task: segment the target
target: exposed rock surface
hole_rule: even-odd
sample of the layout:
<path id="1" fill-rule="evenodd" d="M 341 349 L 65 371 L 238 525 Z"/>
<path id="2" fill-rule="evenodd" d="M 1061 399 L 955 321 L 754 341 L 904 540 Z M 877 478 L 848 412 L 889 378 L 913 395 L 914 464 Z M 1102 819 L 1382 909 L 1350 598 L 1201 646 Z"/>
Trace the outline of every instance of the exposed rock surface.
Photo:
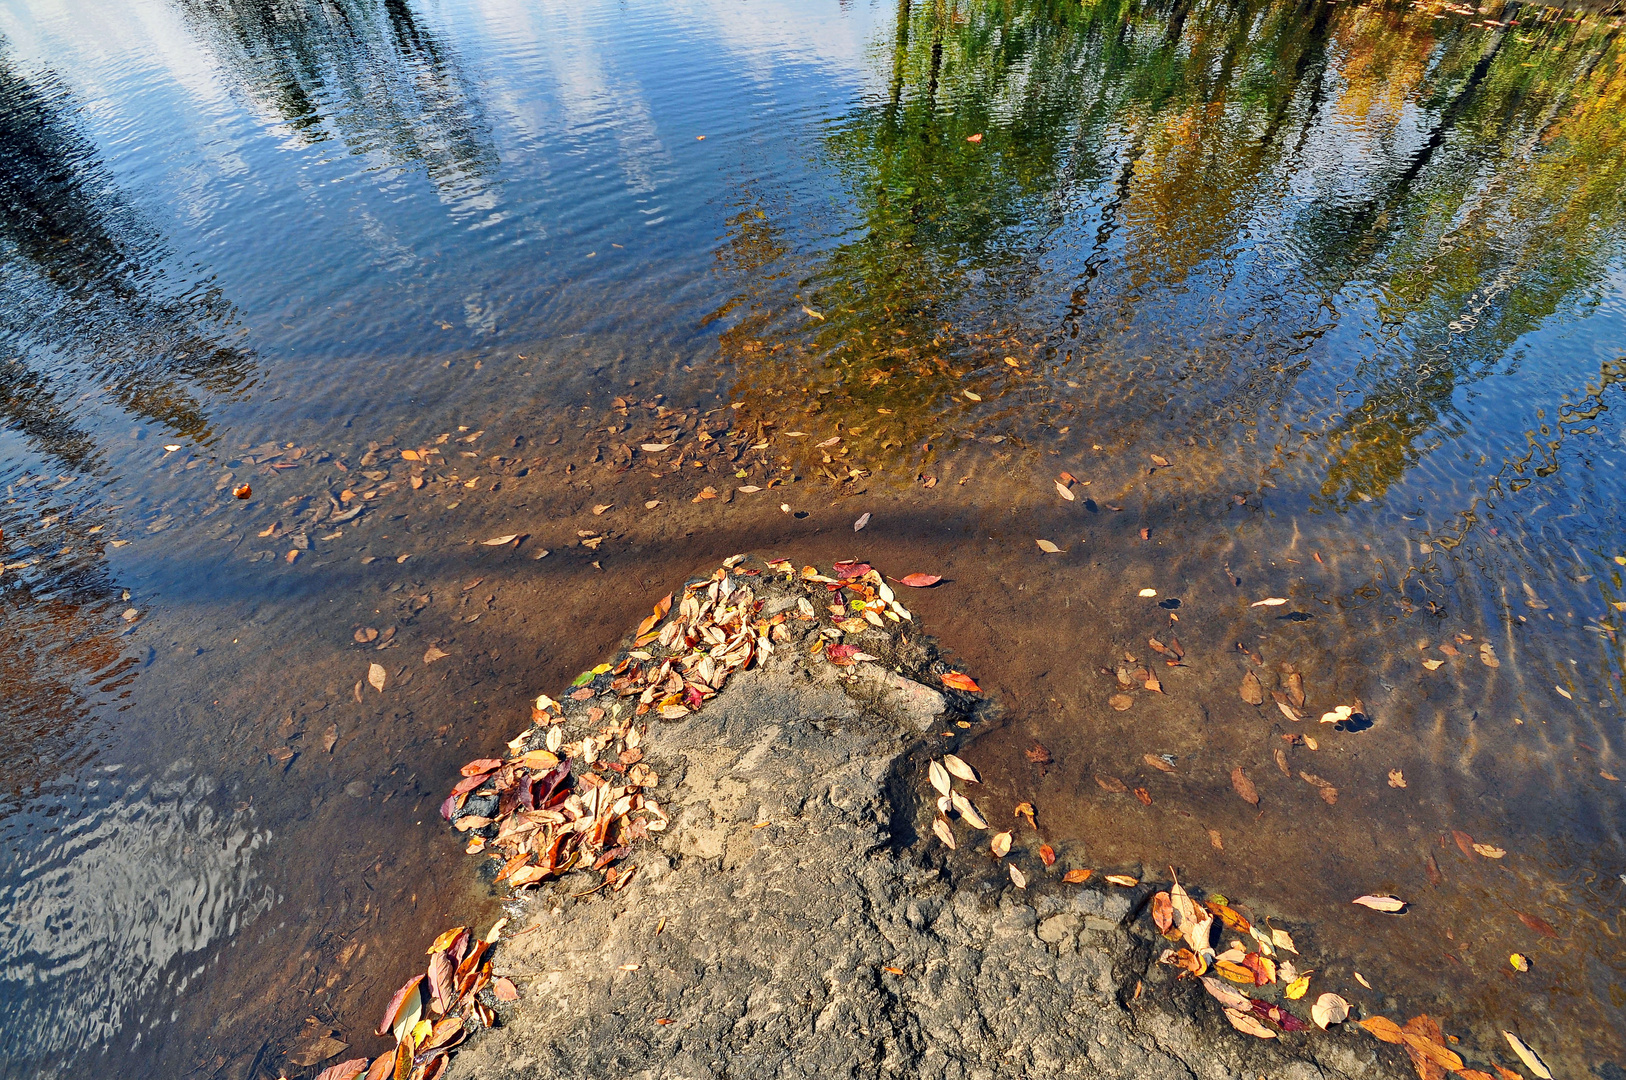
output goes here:
<path id="1" fill-rule="evenodd" d="M 763 668 L 738 675 L 700 713 L 652 727 L 645 744 L 672 826 L 637 850 L 638 873 L 628 889 L 576 898 L 597 880 L 574 874 L 524 900 L 512 926 L 539 926 L 504 943 L 500 967 L 520 986 L 520 1002 L 454 1060 L 450 1077 L 960 1077 L 1059 1076 L 1303 1080 L 1404 1075 L 1375 1041 L 1358 1031 L 1317 1032 L 1265 1042 L 1231 1031 L 1215 1002 L 1153 962 L 1153 941 L 1129 921 L 1147 891 L 1043 881 L 1020 891 L 978 851 L 950 854 L 931 834 L 925 753 L 933 729 L 956 730 L 945 696 L 904 676 L 924 671 L 931 649 L 918 646 L 854 678 L 798 647 L 783 647 Z"/>

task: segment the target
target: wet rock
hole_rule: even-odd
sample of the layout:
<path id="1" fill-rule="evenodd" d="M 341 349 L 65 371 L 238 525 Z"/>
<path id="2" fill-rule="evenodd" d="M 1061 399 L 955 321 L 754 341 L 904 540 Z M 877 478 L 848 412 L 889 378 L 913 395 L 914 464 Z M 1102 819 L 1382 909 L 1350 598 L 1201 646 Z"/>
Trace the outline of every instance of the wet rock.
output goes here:
<path id="1" fill-rule="evenodd" d="M 371 794 L 372 788 L 370 784 L 360 780 L 348 782 L 344 789 L 345 794 L 353 798 L 364 798 Z"/>

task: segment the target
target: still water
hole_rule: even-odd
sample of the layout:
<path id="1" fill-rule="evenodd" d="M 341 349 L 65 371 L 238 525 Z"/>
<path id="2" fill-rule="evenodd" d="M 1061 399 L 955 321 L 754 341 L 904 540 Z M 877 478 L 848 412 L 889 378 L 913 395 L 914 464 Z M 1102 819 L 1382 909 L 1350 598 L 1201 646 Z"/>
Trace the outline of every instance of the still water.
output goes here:
<path id="1" fill-rule="evenodd" d="M 1620 382 L 1626 378 L 1626 60 L 1616 19 L 1515 4 L 946 2 L 555 3 L 520 0 L 0 0 L 0 826 L 0 1076 L 52 1078 L 115 1062 L 132 1075 L 254 1078 L 315 1073 L 301 1055 L 318 1031 L 374 1052 L 373 1013 L 435 930 L 496 912 L 433 811 L 450 775 L 524 726 L 526 699 L 595 662 L 658 594 L 708 559 L 753 547 L 945 575 L 910 605 L 977 676 L 1003 719 L 968 751 L 1004 804 L 1033 800 L 1047 838 L 1074 863 L 1182 876 L 1292 924 L 1328 988 L 1397 1019 L 1427 1010 L 1485 1061 L 1512 1064 L 1496 1031 L 1513 1027 L 1569 1076 L 1626 1061 L 1621 624 L 1626 606 Z M 1277 689 L 1287 662 L 1305 680 L 1307 721 L 1240 699 L 1246 671 Z M 1187 657 L 1118 711 L 1119 678 L 1173 632 Z M 1406 917 L 1366 916 L 1348 898 L 1389 891 L 1413 901 Z M 1319 725 L 1321 712 L 1359 701 L 1372 725 Z M 1258 783 L 1258 809 L 1231 790 L 1237 766 Z"/>

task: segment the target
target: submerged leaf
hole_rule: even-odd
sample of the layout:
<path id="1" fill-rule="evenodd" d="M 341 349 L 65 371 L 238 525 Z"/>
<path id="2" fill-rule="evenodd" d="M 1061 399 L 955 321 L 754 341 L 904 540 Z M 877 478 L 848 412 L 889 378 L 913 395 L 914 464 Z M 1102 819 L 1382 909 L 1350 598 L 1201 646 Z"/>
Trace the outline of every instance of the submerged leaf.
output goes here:
<path id="1" fill-rule="evenodd" d="M 921 573 L 912 573 L 898 580 L 900 583 L 913 588 L 926 588 L 936 584 L 942 580 L 941 576 L 937 575 Z"/>
<path id="2" fill-rule="evenodd" d="M 1242 767 L 1238 766 L 1234 768 L 1231 774 L 1232 784 L 1238 795 L 1251 805 L 1257 806 L 1259 802 L 1259 796 L 1255 786 Z"/>
<path id="3" fill-rule="evenodd" d="M 1358 1022 L 1358 1025 L 1383 1042 L 1398 1044 L 1405 1042 L 1404 1036 L 1399 1026 L 1390 1019 L 1382 1016 L 1373 1016 Z"/>
<path id="4" fill-rule="evenodd" d="M 1257 706 L 1262 704 L 1264 698 L 1262 685 L 1254 672 L 1250 669 L 1245 675 L 1240 688 L 1240 695 L 1245 702 Z"/>
<path id="5" fill-rule="evenodd" d="M 1251 603 L 1249 607 L 1259 607 L 1263 606 L 1268 607 L 1280 606 L 1289 602 L 1286 598 L 1272 597 Z"/>
<path id="6" fill-rule="evenodd" d="M 382 666 L 373 662 L 369 667 L 367 681 L 376 691 L 381 692 L 384 688 L 386 680 L 386 671 Z"/>
<path id="7" fill-rule="evenodd" d="M 1059 548 L 1056 544 L 1048 540 L 1043 539 L 1039 539 L 1035 541 L 1041 551 L 1048 553 L 1062 553 L 1064 549 Z"/>
<path id="8" fill-rule="evenodd" d="M 970 677 L 962 673 L 954 671 L 947 671 L 941 677 L 942 683 L 946 686 L 967 692 L 980 693 L 980 686 Z"/>
<path id="9" fill-rule="evenodd" d="M 1276 1039 L 1276 1033 L 1262 1024 L 1249 1013 L 1236 1008 L 1228 1008 L 1223 1011 L 1228 1021 L 1238 1030 L 1262 1039 Z"/>

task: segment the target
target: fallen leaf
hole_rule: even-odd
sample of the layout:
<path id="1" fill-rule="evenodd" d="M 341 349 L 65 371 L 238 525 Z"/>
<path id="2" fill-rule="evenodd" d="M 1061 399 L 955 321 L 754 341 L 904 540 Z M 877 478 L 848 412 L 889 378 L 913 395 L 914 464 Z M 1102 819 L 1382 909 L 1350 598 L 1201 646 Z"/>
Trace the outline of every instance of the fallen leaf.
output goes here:
<path id="1" fill-rule="evenodd" d="M 951 775 L 969 783 L 980 783 L 980 777 L 974 768 L 955 755 L 946 753 L 943 758 L 943 765 Z"/>
<path id="2" fill-rule="evenodd" d="M 369 1063 L 369 1058 L 356 1058 L 334 1065 L 324 1070 L 316 1076 L 315 1080 L 353 1080 L 367 1071 Z"/>
<path id="3" fill-rule="evenodd" d="M 233 494 L 237 499 L 245 500 L 251 497 L 252 493 L 251 487 L 247 483 L 233 488 Z"/>
<path id="4" fill-rule="evenodd" d="M 1240 692 L 1242 699 L 1249 704 L 1257 706 L 1261 705 L 1264 699 L 1262 684 L 1253 671 L 1249 670 L 1245 675 L 1241 685 Z"/>
<path id="5" fill-rule="evenodd" d="M 1444 661 L 1431 659 L 1427 659 L 1422 661 L 1423 666 L 1430 671 L 1436 670 L 1444 664 Z"/>
<path id="6" fill-rule="evenodd" d="M 1368 989 L 1372 989 L 1371 985 L 1361 973 L 1357 971 L 1353 972 L 1353 974 L 1357 982 L 1362 986 Z"/>
<path id="7" fill-rule="evenodd" d="M 1381 1016 L 1373 1016 L 1358 1022 L 1358 1025 L 1380 1040 L 1387 1043 L 1400 1044 L 1405 1043 L 1404 1035 L 1399 1026 L 1391 1019 Z"/>
<path id="8" fill-rule="evenodd" d="M 1459 830 L 1452 830 L 1452 835 L 1458 848 L 1471 860 L 1475 859 L 1474 843 L 1471 836 Z"/>
<path id="9" fill-rule="evenodd" d="M 667 443 L 645 443 L 640 446 L 641 451 L 653 453 L 660 452 L 669 449 L 671 444 Z"/>
<path id="10" fill-rule="evenodd" d="M 396 991 L 388 1003 L 381 1022 L 374 1034 L 387 1035 L 402 1016 L 415 1010 L 408 1006 L 409 996 L 415 1004 L 418 997 L 417 991 L 421 983 L 426 979 L 426 975 L 420 974 L 411 979 Z"/>
<path id="11" fill-rule="evenodd" d="M 866 512 L 855 520 L 852 527 L 854 532 L 860 531 L 868 524 L 871 519 L 871 512 Z"/>
<path id="12" fill-rule="evenodd" d="M 1035 812 L 1031 803 L 1025 801 L 1019 803 L 1014 807 L 1013 815 L 1017 817 L 1025 817 L 1030 828 L 1037 829 Z"/>
<path id="13" fill-rule="evenodd" d="M 381 693 L 384 688 L 386 680 L 386 671 L 382 666 L 373 662 L 369 667 L 367 678 L 368 683 L 377 691 Z"/>
<path id="14" fill-rule="evenodd" d="M 1030 762 L 1043 766 L 1051 763 L 1053 759 L 1047 748 L 1036 742 L 1031 748 L 1025 751 L 1025 755 Z"/>
<path id="15" fill-rule="evenodd" d="M 1076 497 L 1065 484 L 1059 481 L 1054 481 L 1055 487 L 1059 495 L 1067 501 L 1076 501 Z"/>
<path id="16" fill-rule="evenodd" d="M 1154 923 L 1160 933 L 1166 933 L 1172 928 L 1174 916 L 1173 908 L 1169 893 L 1165 891 L 1160 891 L 1153 895 L 1151 906 L 1151 912 Z"/>
<path id="17" fill-rule="evenodd" d="M 1229 988 L 1222 983 L 1211 977 L 1204 977 L 1200 980 L 1206 991 L 1222 1004 L 1227 1007 L 1246 1010 L 1251 1008 L 1251 1002 L 1249 998 Z"/>
<path id="18" fill-rule="evenodd" d="M 1401 769 L 1393 769 L 1388 771 L 1388 785 L 1393 788 L 1403 789 L 1408 786 Z"/>
<path id="19" fill-rule="evenodd" d="M 1408 1049 L 1415 1052 L 1414 1063 L 1419 1056 L 1449 1072 L 1456 1072 L 1462 1069 L 1464 1064 L 1459 1056 L 1444 1046 L 1437 1025 L 1425 1017 L 1415 1017 L 1402 1030 L 1402 1036 Z"/>
<path id="20" fill-rule="evenodd" d="M 1134 793 L 1137 799 L 1145 805 L 1149 806 L 1153 803 L 1150 793 L 1144 788 L 1135 788 Z"/>
<path id="21" fill-rule="evenodd" d="M 1289 982 L 1284 991 L 1284 995 L 1291 1000 L 1298 1000 L 1306 995 L 1311 977 L 1306 973 Z"/>
<path id="22" fill-rule="evenodd" d="M 1259 802 L 1259 797 L 1256 787 L 1243 768 L 1239 766 L 1234 768 L 1231 774 L 1232 785 L 1238 795 L 1251 805 L 1257 806 Z"/>
<path id="23" fill-rule="evenodd" d="M 1287 931 L 1271 927 L 1271 939 L 1274 946 L 1297 955 L 1298 951 L 1291 936 Z"/>
<path id="24" fill-rule="evenodd" d="M 483 546 L 501 546 L 511 543 L 517 539 L 520 534 L 509 534 L 501 536 L 495 537 L 482 541 Z"/>
<path id="25" fill-rule="evenodd" d="M 1351 902 L 1377 911 L 1389 913 L 1398 913 L 1406 907 L 1406 902 L 1395 897 L 1387 895 L 1362 895 Z"/>
<path id="26" fill-rule="evenodd" d="M 1224 850 L 1224 846 L 1222 836 L 1219 830 L 1211 828 L 1207 830 L 1212 847 L 1218 850 Z"/>
<path id="27" fill-rule="evenodd" d="M 1276 1033 L 1262 1024 L 1249 1013 L 1233 1008 L 1226 1008 L 1224 1014 L 1233 1027 L 1240 1031 L 1262 1039 L 1276 1039 Z"/>
<path id="28" fill-rule="evenodd" d="M 1109 696 L 1108 703 L 1115 711 L 1125 711 L 1132 707 L 1133 703 L 1133 698 L 1127 694 L 1119 693 Z"/>
<path id="29" fill-rule="evenodd" d="M 1555 939 L 1559 936 L 1557 931 L 1551 924 L 1540 918 L 1522 912 L 1514 911 L 1518 918 L 1526 927 L 1544 936 Z"/>
<path id="30" fill-rule="evenodd" d="M 1249 607 L 1271 607 L 1283 605 L 1289 602 L 1286 598 L 1270 597 L 1252 603 Z"/>
<path id="31" fill-rule="evenodd" d="M 336 724 L 330 724 L 323 734 L 322 746 L 325 752 L 331 753 L 338 740 L 338 733 Z"/>
<path id="32" fill-rule="evenodd" d="M 1140 881 L 1136 878 L 1128 875 L 1107 875 L 1103 878 L 1108 882 L 1123 887 L 1134 887 L 1138 885 Z"/>
<path id="33" fill-rule="evenodd" d="M 1067 871 L 1063 877 L 1063 882 L 1076 884 L 1085 882 L 1092 874 L 1094 870 L 1087 868 L 1076 868 Z"/>
<path id="34" fill-rule="evenodd" d="M 1059 548 L 1056 544 L 1048 540 L 1043 539 L 1039 539 L 1035 541 L 1038 547 L 1045 553 L 1064 553 L 1064 549 Z"/>
<path id="35" fill-rule="evenodd" d="M 941 677 L 941 682 L 946 686 L 967 692 L 980 693 L 980 688 L 976 682 L 968 676 L 962 673 L 954 671 L 947 671 Z"/>
<path id="36" fill-rule="evenodd" d="M 593 515 L 600 516 L 613 508 L 613 504 L 602 504 L 593 506 L 592 511 Z"/>
<path id="37" fill-rule="evenodd" d="M 1499 859 L 1503 858 L 1506 854 L 1506 850 L 1488 844 L 1476 843 L 1473 846 L 1473 850 L 1486 858 Z"/>
<path id="38" fill-rule="evenodd" d="M 1546 1065 L 1526 1043 L 1516 1035 L 1504 1029 L 1502 1033 L 1512 1049 L 1533 1073 L 1542 1080 L 1552 1080 L 1552 1074 Z"/>
<path id="39" fill-rule="evenodd" d="M 1139 591 L 1137 595 L 1143 598 L 1149 598 L 1157 596 L 1157 590 L 1152 588 L 1144 588 Z"/>
<path id="40" fill-rule="evenodd" d="M 1117 793 L 1127 793 L 1129 789 L 1125 783 L 1117 777 L 1097 775 L 1095 779 L 1099 786 L 1108 792 Z"/>
<path id="41" fill-rule="evenodd" d="M 1325 1029 L 1334 1024 L 1341 1023 L 1349 1017 L 1350 1007 L 1346 1000 L 1334 993 L 1325 993 L 1320 996 L 1311 1008 L 1312 1019 L 1318 1027 Z"/>
<path id="42" fill-rule="evenodd" d="M 966 390 L 962 392 L 966 398 L 974 402 L 979 402 L 982 400 L 981 396 L 969 390 Z"/>
<path id="43" fill-rule="evenodd" d="M 957 848 L 952 830 L 946 818 L 938 817 L 933 821 L 933 832 L 942 842 L 952 850 Z"/>
<path id="44" fill-rule="evenodd" d="M 1012 834 L 1009 830 L 994 835 L 990 844 L 990 849 L 996 858 L 1003 858 L 1010 852 L 1012 841 Z"/>
<path id="45" fill-rule="evenodd" d="M 1165 457 L 1157 454 L 1150 454 L 1149 457 L 1153 464 L 1158 467 L 1167 467 L 1171 464 Z"/>
<path id="46" fill-rule="evenodd" d="M 449 654 L 434 646 L 430 646 L 425 652 L 423 658 L 423 663 L 428 664 L 445 657 Z"/>
<path id="47" fill-rule="evenodd" d="M 942 580 L 942 576 L 922 573 L 912 573 L 898 580 L 900 584 L 915 588 L 926 588 L 936 584 Z"/>
<path id="48" fill-rule="evenodd" d="M 1572 695 L 1564 689 L 1555 685 L 1554 689 L 1563 697 L 1568 700 L 1573 700 Z"/>
<path id="49" fill-rule="evenodd" d="M 967 142 L 975 144 L 979 144 L 983 141 L 983 136 L 980 132 L 966 137 Z"/>
<path id="50" fill-rule="evenodd" d="M 513 982 L 505 977 L 498 977 L 492 980 L 491 986 L 495 997 L 500 1001 L 511 1002 L 519 999 L 519 993 Z"/>
<path id="51" fill-rule="evenodd" d="M 928 771 L 931 784 L 944 796 L 949 795 L 951 790 L 951 782 L 949 774 L 942 764 L 934 760 L 929 763 Z"/>
<path id="52" fill-rule="evenodd" d="M 1274 749 L 1274 757 L 1279 770 L 1283 775 L 1291 777 L 1292 773 L 1287 761 L 1286 753 L 1280 748 Z"/>
<path id="53" fill-rule="evenodd" d="M 1171 773 L 1176 772 L 1175 767 L 1159 757 L 1150 753 L 1143 755 L 1143 760 L 1149 765 L 1161 771 Z"/>
<path id="54" fill-rule="evenodd" d="M 1530 966 L 1528 958 L 1524 955 L 1516 952 L 1509 955 L 1509 962 L 1511 967 L 1515 970 L 1521 972 L 1528 972 Z"/>

